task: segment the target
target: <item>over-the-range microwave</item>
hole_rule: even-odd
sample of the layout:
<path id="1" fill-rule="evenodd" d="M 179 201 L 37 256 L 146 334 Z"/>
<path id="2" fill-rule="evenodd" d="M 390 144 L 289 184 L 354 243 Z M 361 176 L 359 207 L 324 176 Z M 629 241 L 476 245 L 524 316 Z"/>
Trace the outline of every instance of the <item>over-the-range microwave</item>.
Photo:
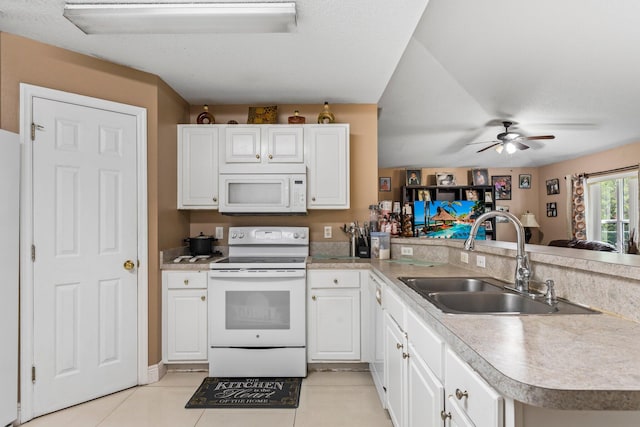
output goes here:
<path id="1" fill-rule="evenodd" d="M 255 167 L 254 171 L 239 172 L 235 170 L 231 171 L 221 171 L 219 178 L 219 212 L 225 214 L 307 214 L 307 201 L 306 197 L 307 189 L 306 168 L 303 164 L 293 167 L 276 169 L 271 173 L 268 168 Z"/>

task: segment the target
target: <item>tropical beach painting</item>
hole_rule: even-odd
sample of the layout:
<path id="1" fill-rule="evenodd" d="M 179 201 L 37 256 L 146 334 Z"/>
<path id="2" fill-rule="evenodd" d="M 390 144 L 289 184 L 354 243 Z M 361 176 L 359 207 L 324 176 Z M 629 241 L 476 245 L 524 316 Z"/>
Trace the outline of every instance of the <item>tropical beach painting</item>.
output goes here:
<path id="1" fill-rule="evenodd" d="M 414 216 L 414 235 L 419 236 L 433 238 L 458 239 L 465 239 L 469 237 L 469 233 L 476 218 L 484 212 L 484 203 L 481 201 L 455 200 L 453 201 L 415 201 L 413 210 Z M 476 238 L 480 240 L 486 240 L 486 231 L 484 226 L 480 226 Z"/>

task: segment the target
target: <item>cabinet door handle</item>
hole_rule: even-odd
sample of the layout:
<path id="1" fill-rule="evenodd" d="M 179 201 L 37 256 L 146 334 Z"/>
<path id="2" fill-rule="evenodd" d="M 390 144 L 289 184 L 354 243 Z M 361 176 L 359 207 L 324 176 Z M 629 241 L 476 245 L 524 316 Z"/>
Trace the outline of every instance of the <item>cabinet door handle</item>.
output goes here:
<path id="1" fill-rule="evenodd" d="M 396 345 L 397 349 L 401 349 L 403 348 L 403 344 L 397 343 Z"/>
<path id="2" fill-rule="evenodd" d="M 268 157 L 269 159 L 273 159 L 273 155 L 269 154 Z"/>
<path id="3" fill-rule="evenodd" d="M 218 202 L 217 197 L 213 197 L 212 201 L 213 199 L 213 202 L 217 202 L 217 200 Z"/>
<path id="4" fill-rule="evenodd" d="M 463 393 L 460 389 L 456 389 L 455 394 L 455 395 L 458 400 L 462 400 L 464 398 L 468 398 L 468 392 L 465 390 Z"/>
<path id="5" fill-rule="evenodd" d="M 440 414 L 442 420 L 445 421 L 446 421 L 447 418 L 451 419 L 452 417 L 450 412 L 445 412 L 443 409 Z"/>
<path id="6" fill-rule="evenodd" d="M 260 159 L 260 155 L 258 154 L 256 154 L 256 159 Z"/>
<path id="7" fill-rule="evenodd" d="M 402 358 L 405 359 L 409 358 L 409 354 L 404 352 L 402 354 Z"/>
<path id="8" fill-rule="evenodd" d="M 333 281 L 334 284 L 338 284 L 338 282 L 339 282 L 337 278 L 334 278 Z"/>
<path id="9" fill-rule="evenodd" d="M 312 201 L 315 202 L 316 200 L 316 198 L 314 197 L 312 197 Z"/>
<path id="10" fill-rule="evenodd" d="M 201 296 L 201 301 L 205 301 L 206 299 L 206 297 L 205 296 Z"/>
<path id="11" fill-rule="evenodd" d="M 317 298 L 314 294 L 312 297 L 313 302 L 314 301 L 318 300 L 317 299 Z"/>
<path id="12" fill-rule="evenodd" d="M 188 279 L 184 279 L 184 285 L 187 286 L 188 286 L 189 282 L 189 281 Z"/>
<path id="13" fill-rule="evenodd" d="M 381 297 L 382 299 L 382 294 L 380 289 L 376 289 L 376 300 L 379 306 L 380 305 L 382 304 Z"/>

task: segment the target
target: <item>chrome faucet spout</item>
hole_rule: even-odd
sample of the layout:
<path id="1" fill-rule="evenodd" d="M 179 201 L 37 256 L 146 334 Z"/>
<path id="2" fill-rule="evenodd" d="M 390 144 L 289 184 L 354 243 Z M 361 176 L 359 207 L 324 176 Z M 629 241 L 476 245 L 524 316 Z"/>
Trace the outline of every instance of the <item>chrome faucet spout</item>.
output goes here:
<path id="1" fill-rule="evenodd" d="M 525 251 L 525 231 L 523 225 L 516 216 L 508 212 L 498 211 L 490 211 L 482 214 L 476 219 L 470 231 L 470 235 L 464 244 L 464 250 L 473 250 L 475 241 L 479 227 L 487 220 L 494 217 L 503 217 L 513 224 L 516 230 L 517 245 L 516 262 L 516 267 L 514 275 L 514 284 L 517 291 L 524 293 L 529 293 L 529 283 L 531 276 L 531 269 L 527 255 Z"/>

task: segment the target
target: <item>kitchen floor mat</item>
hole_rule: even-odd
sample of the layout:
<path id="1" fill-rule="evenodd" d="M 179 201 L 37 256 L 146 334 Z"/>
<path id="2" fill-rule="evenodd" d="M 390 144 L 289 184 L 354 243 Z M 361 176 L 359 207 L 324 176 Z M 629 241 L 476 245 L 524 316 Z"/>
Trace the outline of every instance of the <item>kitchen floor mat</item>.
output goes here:
<path id="1" fill-rule="evenodd" d="M 184 408 L 298 408 L 299 398 L 302 378 L 228 378 L 206 377 Z"/>

